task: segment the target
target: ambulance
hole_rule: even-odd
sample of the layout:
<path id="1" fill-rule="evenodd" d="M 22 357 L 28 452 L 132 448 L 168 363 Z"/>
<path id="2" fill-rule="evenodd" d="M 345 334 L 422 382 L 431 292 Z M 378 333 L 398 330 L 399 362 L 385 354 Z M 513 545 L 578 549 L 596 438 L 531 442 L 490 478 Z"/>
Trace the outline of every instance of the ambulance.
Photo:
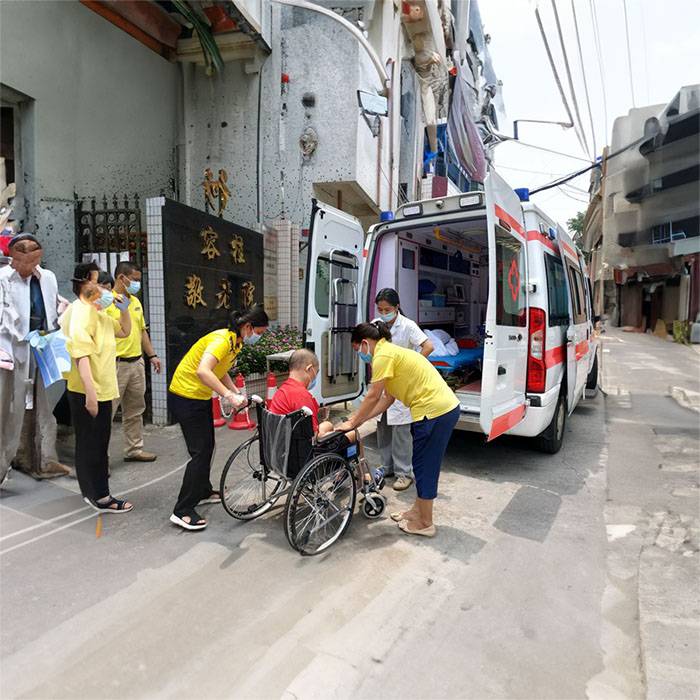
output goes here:
<path id="1" fill-rule="evenodd" d="M 523 195 L 519 195 L 492 169 L 482 190 L 402 205 L 391 219 L 375 225 L 366 234 L 357 218 L 314 200 L 309 235 L 306 278 L 305 345 L 319 356 L 322 371 L 313 391 L 321 406 L 353 399 L 362 394 L 370 369 L 360 362 L 350 343 L 350 330 L 359 322 L 376 318 L 375 295 L 383 287 L 393 287 L 399 292 L 402 314 L 416 321 L 422 329 L 438 331 L 450 339 L 451 354 L 429 357 L 460 400 L 461 417 L 456 428 L 483 433 L 489 441 L 504 434 L 531 437 L 540 450 L 554 454 L 561 448 L 567 418 L 589 391 L 597 387 L 597 352 L 589 280 L 582 255 L 565 230 Z"/>

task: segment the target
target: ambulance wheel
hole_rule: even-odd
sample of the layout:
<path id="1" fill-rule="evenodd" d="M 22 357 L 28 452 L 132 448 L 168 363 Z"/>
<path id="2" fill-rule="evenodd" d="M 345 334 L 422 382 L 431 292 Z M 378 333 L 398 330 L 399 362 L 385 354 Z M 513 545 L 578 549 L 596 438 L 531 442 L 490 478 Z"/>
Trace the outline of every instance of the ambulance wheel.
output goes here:
<path id="1" fill-rule="evenodd" d="M 586 386 L 587 398 L 592 398 L 596 395 L 598 387 L 598 357 L 597 352 L 594 357 L 593 365 L 589 374 L 588 374 Z"/>
<path id="2" fill-rule="evenodd" d="M 566 421 L 567 409 L 565 394 L 562 392 L 559 396 L 555 410 L 551 421 L 547 428 L 535 439 L 537 442 L 537 448 L 544 453 L 553 454 L 557 453 L 561 448 L 563 441 Z"/>
<path id="3" fill-rule="evenodd" d="M 362 509 L 363 515 L 369 519 L 375 519 L 380 517 L 384 512 L 386 505 L 386 501 L 382 494 L 375 493 L 369 493 L 365 498 L 362 504 Z"/>

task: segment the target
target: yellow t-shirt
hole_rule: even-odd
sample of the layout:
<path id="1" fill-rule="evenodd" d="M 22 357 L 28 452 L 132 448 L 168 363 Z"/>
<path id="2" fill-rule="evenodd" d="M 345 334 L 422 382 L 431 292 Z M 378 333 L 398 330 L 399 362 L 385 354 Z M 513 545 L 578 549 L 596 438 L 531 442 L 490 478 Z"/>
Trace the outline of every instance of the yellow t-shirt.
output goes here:
<path id="1" fill-rule="evenodd" d="M 236 333 L 225 329 L 219 329 L 204 336 L 194 343 L 179 363 L 172 378 L 169 389 L 173 393 L 186 398 L 202 400 L 211 399 L 213 391 L 201 382 L 197 375 L 197 370 L 204 354 L 209 353 L 215 356 L 218 362 L 212 371 L 219 380 L 231 369 L 242 347 L 237 341 Z"/>
<path id="2" fill-rule="evenodd" d="M 115 333 L 121 329 L 120 322 L 103 312 L 98 312 L 93 306 L 78 299 L 72 303 L 60 320 L 60 326 L 67 339 L 66 347 L 72 359 L 70 371 L 65 374 L 69 391 L 85 394 L 85 389 L 77 367 L 77 359 L 88 356 L 98 401 L 110 401 L 119 397 L 116 370 L 116 350 Z"/>
<path id="3" fill-rule="evenodd" d="M 444 415 L 458 406 L 459 402 L 454 392 L 450 389 L 434 366 L 422 355 L 410 349 L 403 348 L 381 339 L 376 345 L 372 362 L 372 382 L 385 381 L 386 391 L 405 405 L 409 407 L 413 421 L 420 421 L 425 417 L 432 419 Z"/>
<path id="4" fill-rule="evenodd" d="M 117 357 L 124 357 L 129 358 L 142 356 L 142 351 L 141 334 L 146 327 L 142 305 L 139 299 L 135 295 L 130 295 L 130 303 L 128 310 L 131 317 L 131 331 L 129 337 L 116 339 L 116 351 Z M 107 308 L 106 313 L 118 321 L 120 318 L 120 311 L 114 304 Z"/>

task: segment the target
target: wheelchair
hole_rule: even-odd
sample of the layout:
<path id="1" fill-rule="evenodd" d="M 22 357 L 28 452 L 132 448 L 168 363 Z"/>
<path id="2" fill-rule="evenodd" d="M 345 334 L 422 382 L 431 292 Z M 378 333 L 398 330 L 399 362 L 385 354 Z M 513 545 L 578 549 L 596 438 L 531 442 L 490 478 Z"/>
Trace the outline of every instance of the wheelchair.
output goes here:
<path id="1" fill-rule="evenodd" d="M 285 533 L 290 546 L 302 555 L 316 555 L 326 551 L 344 535 L 350 525 L 358 496 L 362 499 L 361 509 L 364 516 L 371 519 L 379 518 L 385 510 L 387 500 L 382 493 L 384 479 L 380 469 L 373 474 L 361 454 L 360 441 L 346 446 L 341 450 L 322 452 L 342 435 L 343 431 L 336 431 L 314 441 L 311 414 L 307 408 L 282 416 L 267 411 L 261 397 L 253 396 L 248 399 L 248 406 L 254 405 L 257 415 L 257 429 L 254 435 L 236 449 L 225 463 L 220 482 L 223 507 L 229 515 L 241 521 L 253 520 L 270 511 L 278 500 L 286 496 L 283 521 Z"/>

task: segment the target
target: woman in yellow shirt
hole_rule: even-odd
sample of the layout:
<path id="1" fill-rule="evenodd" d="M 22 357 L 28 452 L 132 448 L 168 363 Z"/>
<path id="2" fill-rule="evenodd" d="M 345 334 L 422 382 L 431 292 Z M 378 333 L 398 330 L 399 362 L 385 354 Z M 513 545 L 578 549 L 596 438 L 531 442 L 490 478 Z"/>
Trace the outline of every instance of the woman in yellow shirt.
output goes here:
<path id="1" fill-rule="evenodd" d="M 183 478 L 182 486 L 170 521 L 187 530 L 202 530 L 208 523 L 194 510 L 198 503 L 215 503 L 221 501 L 221 494 L 213 490 L 210 478 L 211 460 L 215 445 L 211 396 L 214 392 L 226 399 L 237 409 L 245 403 L 228 374 L 244 344 L 254 344 L 269 325 L 268 316 L 261 307 L 254 307 L 243 313 L 236 311 L 231 314 L 228 327 L 212 331 L 198 340 L 189 350 L 177 366 L 169 387 L 169 407 L 174 420 L 180 424 L 190 457 Z"/>
<path id="2" fill-rule="evenodd" d="M 371 363 L 372 371 L 371 383 L 366 395 L 356 413 L 338 427 L 342 429 L 355 429 L 368 419 L 381 415 L 396 399 L 408 407 L 412 417 L 411 430 L 413 446 L 412 464 L 416 482 L 417 498 L 409 510 L 391 515 L 404 533 L 432 537 L 437 532 L 433 522 L 433 502 L 436 497 L 441 463 L 451 435 L 460 415 L 459 400 L 429 361 L 419 353 L 391 344 L 391 331 L 383 321 L 360 324 L 353 329 L 351 339 L 353 347 L 359 354 L 362 361 Z"/>
<path id="3" fill-rule="evenodd" d="M 78 296 L 58 322 L 67 340 L 66 346 L 71 358 L 71 368 L 67 375 L 67 393 L 75 435 L 75 468 L 82 495 L 88 504 L 100 512 L 121 513 L 130 511 L 133 507 L 132 503 L 114 498 L 110 493 L 108 479 L 108 449 L 111 431 L 112 401 L 118 397 L 116 370 L 116 337 L 127 337 L 131 329 L 131 320 L 128 310 L 129 300 L 115 297 L 111 291 L 100 288 L 97 283 L 99 269 L 95 263 L 81 263 L 76 266 L 72 280 L 74 294 Z M 104 311 L 114 303 L 121 310 L 118 320 L 111 317 Z"/>

